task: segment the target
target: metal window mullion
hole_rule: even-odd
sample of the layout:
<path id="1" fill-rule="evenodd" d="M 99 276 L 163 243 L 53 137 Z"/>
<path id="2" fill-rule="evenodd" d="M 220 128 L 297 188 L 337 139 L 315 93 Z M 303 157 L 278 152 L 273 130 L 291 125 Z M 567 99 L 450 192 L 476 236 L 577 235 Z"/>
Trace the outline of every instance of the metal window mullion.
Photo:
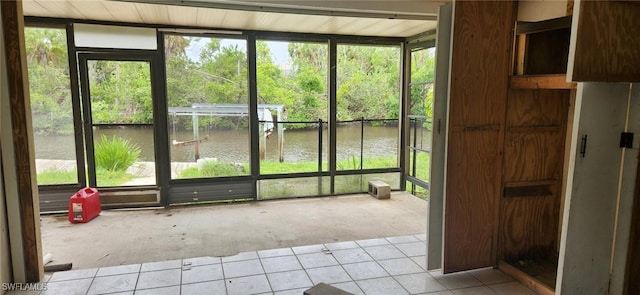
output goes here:
<path id="1" fill-rule="evenodd" d="M 249 34 L 247 40 L 247 56 L 249 96 L 249 116 L 250 120 L 249 124 L 250 128 L 250 170 L 253 181 L 252 190 L 252 195 L 254 199 L 258 199 L 257 185 L 260 174 L 259 141 L 259 131 L 257 93 L 257 69 L 256 38 L 255 34 Z"/>
<path id="2" fill-rule="evenodd" d="M 329 50 L 329 65 L 328 69 L 329 89 L 329 160 L 330 186 L 330 194 L 334 194 L 335 190 L 336 156 L 336 149 L 337 137 L 336 132 L 337 110 L 337 99 L 336 95 L 337 91 L 337 42 L 335 38 L 331 38 L 328 40 Z"/>

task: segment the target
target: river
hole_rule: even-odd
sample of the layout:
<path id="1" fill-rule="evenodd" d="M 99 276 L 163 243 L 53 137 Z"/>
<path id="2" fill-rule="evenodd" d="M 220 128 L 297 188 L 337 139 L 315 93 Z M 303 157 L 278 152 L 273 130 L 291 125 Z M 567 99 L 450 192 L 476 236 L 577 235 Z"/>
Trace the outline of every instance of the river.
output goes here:
<path id="1" fill-rule="evenodd" d="M 202 139 L 205 135 L 208 139 L 200 143 L 200 157 L 216 158 L 223 161 L 236 163 L 249 162 L 249 136 L 247 130 L 208 130 L 204 129 L 199 132 Z M 318 129 L 296 130 L 288 130 L 284 130 L 284 162 L 316 161 L 318 157 Z M 377 157 L 395 155 L 398 150 L 398 128 L 364 126 L 364 133 L 363 156 L 368 157 Z M 49 136 L 35 135 L 34 140 L 37 159 L 49 159 L 70 160 L 75 159 L 75 150 L 73 136 L 69 135 L 61 135 Z M 115 135 L 124 138 L 128 138 L 132 144 L 139 146 L 141 150 L 140 161 L 154 161 L 152 128 L 116 128 L 114 129 L 94 129 L 94 136 L 97 141 L 103 134 L 109 138 Z M 361 148 L 360 139 L 360 124 L 337 127 L 337 160 L 347 159 L 351 156 L 359 157 Z M 194 162 L 194 145 L 180 146 L 171 145 L 171 162 Z M 277 134 L 275 131 L 267 141 L 266 159 L 274 161 L 278 160 L 278 143 Z M 169 141 L 184 141 L 193 139 L 192 131 L 174 131 L 169 130 Z M 326 128 L 323 132 L 323 159 L 327 161 L 328 143 L 328 133 Z M 426 129 L 418 131 L 423 133 L 423 148 L 428 148 L 430 135 Z"/>

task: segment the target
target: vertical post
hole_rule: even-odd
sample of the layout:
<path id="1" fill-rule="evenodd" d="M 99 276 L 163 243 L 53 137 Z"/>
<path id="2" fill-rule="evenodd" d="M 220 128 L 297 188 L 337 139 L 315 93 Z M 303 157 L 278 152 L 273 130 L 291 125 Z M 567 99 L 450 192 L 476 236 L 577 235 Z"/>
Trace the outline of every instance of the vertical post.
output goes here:
<path id="1" fill-rule="evenodd" d="M 318 195 L 322 195 L 322 176 L 323 144 L 323 122 L 321 118 L 319 118 L 318 121 L 318 175 Z"/>
<path id="2" fill-rule="evenodd" d="M 265 123 L 261 122 L 259 124 L 259 146 L 260 156 L 260 160 L 265 160 L 266 156 L 266 130 L 265 132 L 264 127 Z"/>
<path id="3" fill-rule="evenodd" d="M 251 175 L 256 180 L 260 173 L 259 139 L 260 133 L 258 114 L 257 93 L 257 76 L 256 43 L 256 38 L 254 34 L 249 34 L 247 41 L 247 53 L 249 89 L 249 97 L 250 139 L 250 143 L 251 165 L 250 163 Z M 254 193 L 254 198 L 257 198 L 256 184 L 253 185 Z"/>
<path id="4" fill-rule="evenodd" d="M 364 133 L 364 117 L 361 117 L 360 122 L 361 120 L 360 145 L 360 170 L 364 169 L 363 168 L 363 151 Z"/>
<path id="5" fill-rule="evenodd" d="M 409 157 L 407 156 L 408 150 L 408 137 L 410 133 L 410 121 L 407 119 L 410 114 L 411 86 L 410 88 L 411 76 L 411 48 L 405 43 L 401 43 L 401 53 L 402 55 L 400 67 L 400 80 L 401 78 L 400 88 L 399 119 L 398 117 L 399 137 L 398 149 L 399 153 L 399 166 L 401 170 L 400 181 L 400 188 L 405 191 L 406 188 L 406 178 L 405 176 L 408 172 Z"/>
<path id="6" fill-rule="evenodd" d="M 193 140 L 195 141 L 194 148 L 194 156 L 195 160 L 193 161 L 197 161 L 200 157 L 199 152 L 199 145 L 198 140 L 199 142 L 199 122 L 197 114 L 196 115 L 195 110 L 192 114 Z"/>
<path id="7" fill-rule="evenodd" d="M 280 163 L 284 162 L 284 124 L 280 122 L 282 122 L 284 118 L 282 117 L 283 115 L 282 108 L 279 108 L 278 111 L 277 123 L 278 141 L 279 157 L 279 161 Z"/>
<path id="8" fill-rule="evenodd" d="M 322 171 L 323 149 L 322 147 L 323 145 L 323 123 L 322 119 L 318 119 L 318 144 L 319 142 L 318 149 L 318 169 L 319 175 Z"/>
<path id="9" fill-rule="evenodd" d="M 0 87 L 2 122 L 1 142 L 2 164 L 2 181 L 4 188 L 3 194 L 6 202 L 7 220 L 9 235 L 13 282 L 20 283 L 34 283 L 41 280 L 43 273 L 42 254 L 39 215 L 38 193 L 36 179 L 32 127 L 28 86 L 24 32 L 24 19 L 21 0 L 0 1 L 0 12 L 2 36 L 0 42 L 0 76 L 2 87 Z M 4 253 L 10 249 L 3 249 Z"/>
<path id="10" fill-rule="evenodd" d="M 329 65 L 328 69 L 329 89 L 329 164 L 329 172 L 331 177 L 330 186 L 330 194 L 334 194 L 335 190 L 336 158 L 336 144 L 337 138 L 336 134 L 337 112 L 337 99 L 336 95 L 337 91 L 337 42 L 335 38 L 331 38 L 328 43 L 329 47 Z"/>

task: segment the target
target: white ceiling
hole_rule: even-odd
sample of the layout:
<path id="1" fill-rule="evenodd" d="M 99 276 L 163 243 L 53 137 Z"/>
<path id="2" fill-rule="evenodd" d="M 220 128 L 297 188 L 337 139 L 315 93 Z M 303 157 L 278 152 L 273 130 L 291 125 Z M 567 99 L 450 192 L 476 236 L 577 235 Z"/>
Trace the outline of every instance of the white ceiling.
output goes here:
<path id="1" fill-rule="evenodd" d="M 190 1 L 170 0 L 137 0 L 137 2 L 100 0 L 23 0 L 24 16 L 32 16 L 135 23 L 201 27 L 215 29 L 230 29 L 349 35 L 401 37 L 412 36 L 435 28 L 438 7 L 451 0 L 430 1 L 406 1 L 402 0 L 376 1 L 353 0 L 349 1 L 259 0 L 194 0 Z"/>

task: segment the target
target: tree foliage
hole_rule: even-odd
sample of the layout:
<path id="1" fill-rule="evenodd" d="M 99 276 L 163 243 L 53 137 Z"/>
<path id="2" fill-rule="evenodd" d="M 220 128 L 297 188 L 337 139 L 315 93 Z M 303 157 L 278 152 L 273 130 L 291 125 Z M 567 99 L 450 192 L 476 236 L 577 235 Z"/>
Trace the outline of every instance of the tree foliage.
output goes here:
<path id="1" fill-rule="evenodd" d="M 214 38 L 165 35 L 165 55 L 167 103 L 169 107 L 189 107 L 195 103 L 248 105 L 249 97 L 247 57 L 245 41 L 232 41 Z M 278 120 L 301 121 L 328 120 L 328 47 L 326 43 L 310 43 L 288 42 L 286 52 L 272 52 L 267 41 L 256 41 L 258 104 L 283 104 L 286 109 L 286 117 Z M 400 107 L 400 46 L 341 45 L 337 46 L 337 120 L 372 119 L 398 119 Z M 27 46 L 31 95 L 35 132 L 46 134 L 73 132 L 73 124 L 65 30 L 26 28 L 25 32 Z M 152 123 L 152 106 L 150 69 L 148 62 L 90 61 L 89 68 L 92 115 L 95 123 Z M 425 51 L 412 55 L 413 64 L 420 64 L 412 72 L 413 81 L 433 81 L 433 54 Z M 411 90 L 411 114 L 431 115 L 432 87 Z M 217 128 L 243 128 L 247 126 L 247 117 L 200 117 L 199 124 Z M 178 128 L 192 128 L 191 117 L 170 118 L 170 122 Z M 287 54 L 286 62 L 276 61 L 277 54 Z"/>

